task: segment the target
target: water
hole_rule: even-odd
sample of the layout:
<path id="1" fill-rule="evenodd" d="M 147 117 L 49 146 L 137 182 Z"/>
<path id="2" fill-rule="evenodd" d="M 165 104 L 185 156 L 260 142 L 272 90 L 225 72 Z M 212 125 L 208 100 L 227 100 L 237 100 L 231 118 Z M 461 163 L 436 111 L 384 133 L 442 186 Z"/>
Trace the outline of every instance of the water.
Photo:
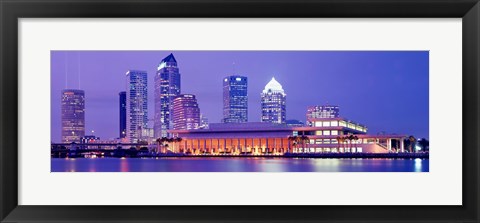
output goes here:
<path id="1" fill-rule="evenodd" d="M 131 158 L 127 159 L 111 158 L 52 158 L 51 164 L 52 172 L 429 172 L 429 159 L 323 159 L 305 158 L 301 159 L 291 158 L 157 158 Z"/>

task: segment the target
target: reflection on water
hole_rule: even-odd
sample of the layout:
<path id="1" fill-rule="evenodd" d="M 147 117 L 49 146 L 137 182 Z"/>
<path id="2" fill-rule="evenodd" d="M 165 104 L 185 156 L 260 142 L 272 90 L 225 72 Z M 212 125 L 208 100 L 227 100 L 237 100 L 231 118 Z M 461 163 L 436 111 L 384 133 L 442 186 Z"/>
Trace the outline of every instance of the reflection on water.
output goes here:
<path id="1" fill-rule="evenodd" d="M 302 158 L 133 158 L 129 159 L 107 158 L 81 158 L 77 159 L 69 158 L 53 158 L 51 162 L 51 171 L 54 172 L 429 172 L 429 159 L 324 159 Z"/>

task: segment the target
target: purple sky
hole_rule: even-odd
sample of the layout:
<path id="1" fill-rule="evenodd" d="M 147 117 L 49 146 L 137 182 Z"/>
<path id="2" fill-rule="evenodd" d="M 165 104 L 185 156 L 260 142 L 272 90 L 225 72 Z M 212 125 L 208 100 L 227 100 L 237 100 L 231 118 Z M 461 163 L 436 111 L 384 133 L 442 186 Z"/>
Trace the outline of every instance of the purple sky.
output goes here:
<path id="1" fill-rule="evenodd" d="M 260 93 L 272 76 L 281 83 L 287 95 L 287 119 L 298 119 L 304 122 L 307 106 L 327 104 L 340 106 L 340 115 L 356 122 L 367 125 L 369 134 L 376 134 L 380 132 L 405 134 L 428 138 L 429 130 L 429 87 L 429 53 L 425 51 L 236 51 L 51 51 L 51 58 L 51 96 L 52 124 L 51 133 L 53 142 L 59 142 L 61 137 L 60 104 L 61 89 L 70 88 L 85 90 L 86 106 L 86 135 L 94 130 L 96 136 L 106 139 L 118 137 L 119 103 L 118 92 L 125 91 L 126 83 L 125 72 L 130 69 L 144 70 L 148 72 L 149 119 L 153 119 L 154 111 L 153 91 L 154 77 L 158 63 L 170 53 L 174 54 L 180 68 L 182 87 L 182 93 L 196 94 L 201 112 L 206 115 L 210 123 L 219 122 L 222 117 L 222 78 L 233 73 L 248 77 L 249 121 L 260 121 Z"/>

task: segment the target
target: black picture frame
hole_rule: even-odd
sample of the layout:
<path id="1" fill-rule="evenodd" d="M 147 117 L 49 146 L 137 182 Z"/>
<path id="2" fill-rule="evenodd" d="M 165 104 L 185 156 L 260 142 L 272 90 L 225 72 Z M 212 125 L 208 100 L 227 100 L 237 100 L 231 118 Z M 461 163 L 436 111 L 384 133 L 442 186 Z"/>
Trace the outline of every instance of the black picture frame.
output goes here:
<path id="1" fill-rule="evenodd" d="M 116 1 L 96 0 L 0 0 L 1 35 L 0 65 L 1 69 L 0 84 L 0 216 L 1 222 L 171 222 L 362 222 L 479 222 L 479 139 L 479 64 L 480 6 L 477 0 L 306 0 L 164 0 L 122 0 Z M 221 18 L 234 17 L 265 18 L 325 17 L 398 18 L 462 18 L 463 64 L 462 88 L 463 160 L 462 182 L 463 192 L 463 205 L 459 206 L 294 206 L 94 206 L 18 206 L 18 92 L 18 18 L 74 18 L 76 17 L 94 18 L 171 17 L 202 17 Z"/>

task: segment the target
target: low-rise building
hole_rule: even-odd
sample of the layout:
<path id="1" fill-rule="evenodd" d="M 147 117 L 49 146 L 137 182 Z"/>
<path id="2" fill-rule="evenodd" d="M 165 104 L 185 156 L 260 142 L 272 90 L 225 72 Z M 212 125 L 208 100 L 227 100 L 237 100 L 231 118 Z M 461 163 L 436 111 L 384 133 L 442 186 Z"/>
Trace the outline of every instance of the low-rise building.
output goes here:
<path id="1" fill-rule="evenodd" d="M 367 134 L 367 127 L 342 118 L 312 118 L 308 120 L 313 126 L 295 127 L 290 127 L 285 124 L 265 123 L 211 123 L 209 129 L 182 130 L 168 130 L 173 136 L 182 139 L 175 143 L 173 152 L 201 154 L 201 153 L 220 154 L 224 153 L 235 154 L 273 154 L 296 153 L 317 153 L 328 152 L 339 153 L 352 152 L 377 153 L 400 152 L 404 151 L 403 139 L 405 135 L 371 135 Z"/>

